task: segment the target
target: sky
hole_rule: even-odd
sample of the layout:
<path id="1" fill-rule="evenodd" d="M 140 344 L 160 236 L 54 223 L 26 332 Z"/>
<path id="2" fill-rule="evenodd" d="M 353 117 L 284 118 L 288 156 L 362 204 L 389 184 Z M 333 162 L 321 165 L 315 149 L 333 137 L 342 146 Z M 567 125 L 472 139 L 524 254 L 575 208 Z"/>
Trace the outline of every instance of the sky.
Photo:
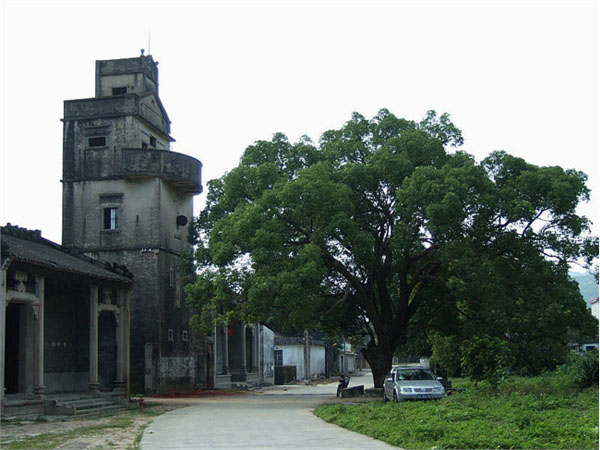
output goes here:
<path id="1" fill-rule="evenodd" d="M 41 230 L 45 238 L 61 243 L 62 101 L 94 97 L 95 60 L 138 57 L 142 48 L 159 63 L 159 94 L 172 122 L 173 150 L 193 156 L 203 162 L 203 184 L 236 167 L 245 148 L 257 140 L 269 140 L 276 131 L 285 133 L 293 143 L 306 134 L 316 143 L 325 130 L 341 127 L 355 111 L 370 119 L 383 107 L 400 117 L 418 121 L 431 109 L 449 114 L 466 139 L 463 148 L 479 161 L 495 150 L 502 150 L 538 165 L 577 169 L 586 172 L 592 200 L 578 210 L 594 222 L 593 233 L 599 235 L 598 186 L 599 97 L 598 82 L 598 1 L 537 1 L 531 0 L 423 1 L 131 1 L 55 1 L 1 0 L 0 115 L 0 222 Z M 203 207 L 206 191 L 195 198 L 195 213 Z"/>

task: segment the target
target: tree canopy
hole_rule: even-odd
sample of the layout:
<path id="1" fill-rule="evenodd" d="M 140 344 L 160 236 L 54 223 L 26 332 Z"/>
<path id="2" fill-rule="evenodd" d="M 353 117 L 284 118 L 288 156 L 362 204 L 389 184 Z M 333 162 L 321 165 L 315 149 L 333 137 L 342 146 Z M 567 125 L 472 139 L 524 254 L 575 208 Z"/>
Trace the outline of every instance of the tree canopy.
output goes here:
<path id="1" fill-rule="evenodd" d="M 275 134 L 271 141 L 259 141 L 247 148 L 236 168 L 208 184 L 207 205 L 195 222 L 197 278 L 185 288 L 190 302 L 198 312 L 192 320 L 197 327 L 211 328 L 214 323 L 237 319 L 283 323 L 296 328 L 336 328 L 370 337 L 364 353 L 373 371 L 375 385 L 380 387 L 391 366 L 392 353 L 417 330 L 435 325 L 440 334 L 469 331 L 505 341 L 519 349 L 525 340 L 560 338 L 587 313 L 567 274 L 569 261 L 581 260 L 590 265 L 598 250 L 598 239 L 589 237 L 589 220 L 576 214 L 577 204 L 589 197 L 585 173 L 554 167 L 539 167 L 499 150 L 478 163 L 467 153 L 447 148 L 463 145 L 461 132 L 445 113 L 439 117 L 431 110 L 422 122 L 404 120 L 383 109 L 371 121 L 356 113 L 341 129 L 324 132 L 317 146 L 306 137 L 293 144 L 282 134 Z M 542 314 L 555 331 L 532 326 Z"/>

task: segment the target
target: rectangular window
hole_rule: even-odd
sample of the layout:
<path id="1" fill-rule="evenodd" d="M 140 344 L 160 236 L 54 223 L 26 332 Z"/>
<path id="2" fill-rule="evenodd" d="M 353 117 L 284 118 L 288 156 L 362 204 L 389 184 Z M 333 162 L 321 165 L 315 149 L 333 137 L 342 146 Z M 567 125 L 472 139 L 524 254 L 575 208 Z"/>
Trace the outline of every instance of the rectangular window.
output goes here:
<path id="1" fill-rule="evenodd" d="M 167 338 L 167 339 L 169 342 L 173 342 L 174 340 L 174 333 L 173 329 L 168 329 Z"/>
<path id="2" fill-rule="evenodd" d="M 88 143 L 89 147 L 101 147 L 106 146 L 106 137 L 91 137 L 89 138 L 88 139 Z"/>
<path id="3" fill-rule="evenodd" d="M 185 329 L 182 334 L 182 340 L 186 342 L 187 342 L 189 338 L 188 333 L 187 329 L 186 331 Z"/>
<path id="4" fill-rule="evenodd" d="M 274 350 L 274 362 L 275 366 L 282 366 L 283 364 L 283 350 Z"/>
<path id="5" fill-rule="evenodd" d="M 103 226 L 104 230 L 116 230 L 118 227 L 118 208 L 104 208 Z"/>
<path id="6" fill-rule="evenodd" d="M 125 87 L 113 87 L 112 90 L 112 95 L 122 95 L 127 93 L 127 88 Z"/>
<path id="7" fill-rule="evenodd" d="M 177 274 L 175 274 L 175 299 L 174 297 L 176 309 L 177 308 L 181 308 L 181 289 L 180 276 L 177 272 Z"/>
<path id="8" fill-rule="evenodd" d="M 156 148 L 157 142 L 156 138 L 152 136 L 150 136 L 150 145 L 152 148 Z"/>

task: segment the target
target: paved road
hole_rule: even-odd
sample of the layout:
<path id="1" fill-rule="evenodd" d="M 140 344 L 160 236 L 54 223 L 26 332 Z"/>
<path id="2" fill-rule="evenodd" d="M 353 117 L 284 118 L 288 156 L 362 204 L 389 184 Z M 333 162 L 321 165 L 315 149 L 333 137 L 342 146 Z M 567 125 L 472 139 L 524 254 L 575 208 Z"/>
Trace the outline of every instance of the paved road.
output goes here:
<path id="1" fill-rule="evenodd" d="M 140 450 L 187 449 L 291 449 L 297 450 L 316 449 L 369 449 L 378 450 L 397 448 L 362 435 L 354 433 L 324 422 L 312 414 L 311 410 L 316 406 L 335 397 L 337 384 L 310 386 L 288 386 L 267 388 L 259 394 L 207 402 L 172 411 L 156 418 L 143 434 Z M 372 385 L 369 371 L 364 376 L 353 378 L 350 385 L 364 384 L 368 387 Z"/>

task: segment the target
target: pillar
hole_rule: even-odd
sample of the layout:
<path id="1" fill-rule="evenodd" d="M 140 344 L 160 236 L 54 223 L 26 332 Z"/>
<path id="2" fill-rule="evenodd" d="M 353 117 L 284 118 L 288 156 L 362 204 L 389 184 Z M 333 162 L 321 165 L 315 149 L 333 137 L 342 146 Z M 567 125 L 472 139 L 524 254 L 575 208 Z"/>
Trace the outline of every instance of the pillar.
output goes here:
<path id="1" fill-rule="evenodd" d="M 252 346 L 253 350 L 252 357 L 252 367 L 254 371 L 258 371 L 259 366 L 258 362 L 259 360 L 259 356 L 258 354 L 259 350 L 259 346 L 258 342 L 259 338 L 258 324 L 255 324 L 251 327 L 253 327 L 253 339 Z"/>
<path id="2" fill-rule="evenodd" d="M 99 393 L 98 364 L 98 286 L 90 286 L 90 306 L 89 310 L 90 314 L 90 325 L 89 370 L 89 390 L 94 393 Z"/>
<path id="3" fill-rule="evenodd" d="M 123 289 L 118 289 L 117 294 L 117 304 L 119 307 L 118 313 L 115 313 L 116 327 L 116 344 L 117 348 L 116 373 L 116 379 L 114 382 L 114 391 L 123 391 L 124 383 L 124 355 L 125 351 L 124 347 L 126 339 L 124 335 L 125 325 L 125 318 L 124 304 L 125 302 Z"/>
<path id="4" fill-rule="evenodd" d="M 124 293 L 123 297 L 124 303 L 122 307 L 123 314 L 122 319 L 124 323 L 123 328 L 124 337 L 123 340 L 124 349 L 123 356 L 123 374 L 125 383 L 124 390 L 125 390 L 124 394 L 127 399 L 130 395 L 130 320 L 129 299 L 129 295 L 131 288 L 128 288 Z"/>
<path id="5" fill-rule="evenodd" d="M 264 383 L 263 352 L 264 352 L 263 345 L 263 338 L 262 327 L 259 323 L 256 326 L 257 331 L 256 336 L 257 334 L 257 367 L 259 384 L 262 386 Z"/>
<path id="6" fill-rule="evenodd" d="M 4 396 L 5 361 L 6 317 L 6 309 L 8 305 L 6 298 L 6 277 L 7 269 L 3 267 L 0 270 L 0 411 L 2 407 Z"/>
<path id="7" fill-rule="evenodd" d="M 229 328 L 230 327 L 227 326 L 223 327 L 224 335 L 224 352 L 223 365 L 224 363 L 223 371 L 224 375 L 229 373 L 229 353 L 228 349 L 229 341 L 228 343 L 229 337 Z"/>
<path id="8" fill-rule="evenodd" d="M 33 392 L 36 397 L 41 398 L 45 398 L 44 367 L 44 310 L 45 288 L 45 278 L 36 276 L 36 296 L 39 302 L 33 305 L 35 324 L 34 358 L 34 369 Z"/>
<path id="9" fill-rule="evenodd" d="M 243 322 L 240 325 L 240 331 L 241 337 L 240 335 L 241 358 L 241 368 L 240 373 L 246 373 L 247 365 L 246 331 L 246 326 Z"/>

